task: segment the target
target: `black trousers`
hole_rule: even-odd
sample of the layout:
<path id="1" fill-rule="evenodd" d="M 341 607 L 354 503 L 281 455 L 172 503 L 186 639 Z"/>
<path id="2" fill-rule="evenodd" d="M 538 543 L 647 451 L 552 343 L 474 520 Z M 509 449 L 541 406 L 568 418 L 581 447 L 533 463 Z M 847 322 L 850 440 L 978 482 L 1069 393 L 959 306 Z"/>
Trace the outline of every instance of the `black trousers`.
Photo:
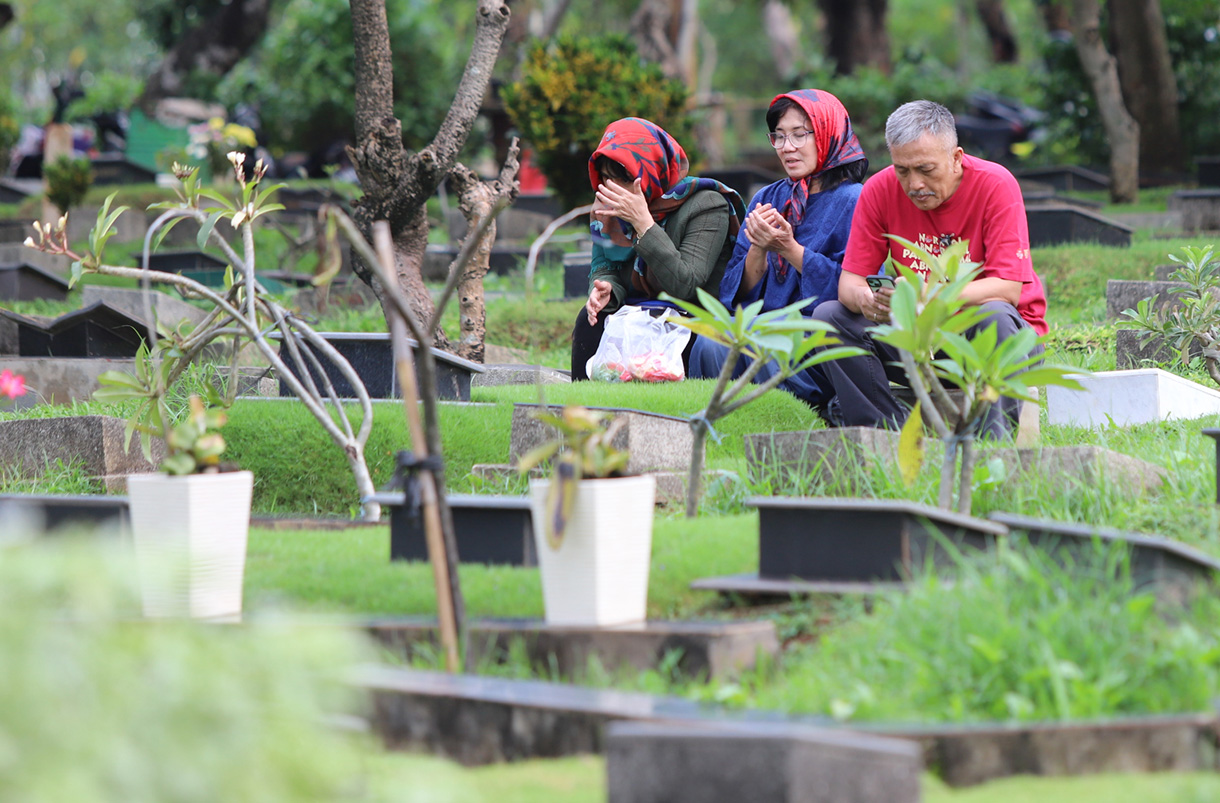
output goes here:
<path id="1" fill-rule="evenodd" d="M 860 426 L 897 429 L 904 423 L 909 411 L 890 392 L 890 382 L 908 387 L 909 381 L 901 365 L 898 351 L 887 344 L 872 339 L 870 332 L 873 323 L 836 300 L 822 303 L 815 310 L 812 317 L 835 326 L 843 345 L 857 346 L 867 351 L 864 355 L 822 363 L 814 367 L 819 380 L 825 380 L 823 387 L 833 387 L 837 402 L 831 407 L 837 423 L 842 426 Z M 998 341 L 1002 341 L 1028 325 L 1013 306 L 1005 302 L 989 302 L 980 306 L 989 314 L 982 322 L 964 333 L 967 338 L 993 324 L 997 326 Z M 1002 396 L 990 409 L 980 431 L 985 437 L 1002 438 L 1014 433 L 1018 424 L 1022 401 Z M 1041 354 L 1045 349 L 1039 343 L 1031 354 Z"/>
<path id="2" fill-rule="evenodd" d="M 589 325 L 586 308 L 582 306 L 575 322 L 572 335 L 571 358 L 571 381 L 581 381 L 588 380 L 586 369 L 587 362 L 596 353 L 604 332 L 605 322 L 611 313 L 603 309 L 598 315 L 596 325 Z M 691 350 L 696 338 L 692 335 L 682 354 L 684 372 L 688 374 L 689 370 Z M 659 315 L 662 310 L 658 310 L 653 316 Z"/>

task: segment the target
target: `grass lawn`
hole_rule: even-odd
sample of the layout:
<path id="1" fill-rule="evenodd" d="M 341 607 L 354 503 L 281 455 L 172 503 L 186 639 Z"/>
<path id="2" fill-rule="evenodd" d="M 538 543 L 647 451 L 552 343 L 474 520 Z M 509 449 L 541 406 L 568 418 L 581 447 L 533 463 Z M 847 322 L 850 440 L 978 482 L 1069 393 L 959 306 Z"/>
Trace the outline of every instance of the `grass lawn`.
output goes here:
<path id="1" fill-rule="evenodd" d="M 587 756 L 466 768 L 444 759 L 420 755 L 383 753 L 373 754 L 367 763 L 371 800 L 400 803 L 483 803 L 492 799 L 500 803 L 603 803 L 606 799 L 605 761 L 601 757 Z M 952 789 L 930 774 L 924 776 L 921 792 L 924 803 L 1143 803 L 1199 803 L 1220 799 L 1220 776 L 1204 773 L 1162 773 L 1059 778 L 1014 777 L 963 789 Z"/>

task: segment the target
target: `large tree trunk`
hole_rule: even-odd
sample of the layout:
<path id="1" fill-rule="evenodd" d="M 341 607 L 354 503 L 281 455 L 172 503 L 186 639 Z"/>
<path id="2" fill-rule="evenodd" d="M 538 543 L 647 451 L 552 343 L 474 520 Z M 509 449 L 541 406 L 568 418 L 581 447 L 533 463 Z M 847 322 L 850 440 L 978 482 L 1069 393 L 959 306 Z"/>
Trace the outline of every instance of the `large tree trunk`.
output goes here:
<path id="1" fill-rule="evenodd" d="M 786 85 L 798 74 L 801 68 L 801 47 L 796 32 L 797 27 L 790 8 L 780 0 L 766 0 L 762 10 L 762 23 L 776 67 L 776 74 L 780 79 L 780 83 Z"/>
<path id="2" fill-rule="evenodd" d="M 889 42 L 886 25 L 887 0 L 819 0 L 819 6 L 826 18 L 827 46 L 828 55 L 835 61 L 837 75 L 849 75 L 861 66 L 874 66 L 888 74 L 891 66 L 889 50 Z"/>
<path id="3" fill-rule="evenodd" d="M 168 52 L 155 73 L 148 79 L 138 103 L 146 112 L 150 112 L 158 100 L 178 94 L 182 89 L 184 81 L 191 72 L 200 71 L 223 77 L 260 41 L 268 26 L 271 0 L 232 0 L 217 13 L 190 31 Z"/>
<path id="4" fill-rule="evenodd" d="M 1010 27 L 1005 13 L 1003 0 L 975 0 L 976 10 L 987 34 L 991 47 L 992 59 L 993 63 L 1016 63 L 1018 59 L 1018 51 L 1017 42 Z"/>
<path id="5" fill-rule="evenodd" d="M 1082 66 L 1091 83 L 1110 147 L 1110 196 L 1115 203 L 1130 203 L 1136 200 L 1138 191 L 1140 126 L 1125 107 L 1119 82 L 1116 61 L 1107 51 L 1100 29 L 1100 13 L 1098 0 L 1072 0 L 1075 47 Z"/>
<path id="6" fill-rule="evenodd" d="M 698 25 L 697 0 L 643 0 L 631 20 L 631 32 L 641 56 L 646 61 L 657 63 L 668 77 L 684 81 L 694 94 L 697 88 L 698 70 L 696 47 Z"/>
<path id="7" fill-rule="evenodd" d="M 1042 16 L 1047 32 L 1053 34 L 1059 32 L 1072 32 L 1071 11 L 1067 3 L 1060 0 L 1035 0 L 1038 10 Z"/>
<path id="8" fill-rule="evenodd" d="M 449 112 L 432 142 L 419 152 L 409 153 L 402 143 L 401 124 L 393 115 L 391 53 L 384 0 L 351 0 L 356 72 L 355 145 L 348 150 L 365 194 L 354 205 L 354 218 L 369 238 L 375 220 L 389 221 L 394 245 L 396 278 L 418 320 L 430 321 L 435 310 L 420 270 L 429 233 L 425 205 L 454 166 L 479 111 L 511 15 L 506 0 L 478 0 L 476 30 L 470 56 Z M 353 260 L 353 270 L 382 297 L 374 272 L 358 258 Z M 437 345 L 445 349 L 449 344 L 444 334 L 438 332 Z"/>
<path id="9" fill-rule="evenodd" d="M 1140 164 L 1143 171 L 1151 173 L 1169 173 L 1182 171 L 1184 157 L 1178 113 L 1178 90 L 1168 47 L 1166 30 L 1160 0 L 1109 0 L 1109 17 L 1123 98 L 1140 129 Z"/>

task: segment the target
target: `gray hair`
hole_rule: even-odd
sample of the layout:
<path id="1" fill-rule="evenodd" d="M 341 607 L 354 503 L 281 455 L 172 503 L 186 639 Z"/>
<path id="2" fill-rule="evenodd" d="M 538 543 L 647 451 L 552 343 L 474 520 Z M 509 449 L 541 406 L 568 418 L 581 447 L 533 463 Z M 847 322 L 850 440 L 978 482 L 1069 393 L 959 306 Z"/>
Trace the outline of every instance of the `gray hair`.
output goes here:
<path id="1" fill-rule="evenodd" d="M 885 129 L 886 145 L 888 149 L 908 144 L 929 133 L 944 141 L 950 150 L 958 146 L 958 142 L 955 120 L 951 112 L 941 104 L 926 100 L 916 100 L 901 105 L 887 119 Z"/>

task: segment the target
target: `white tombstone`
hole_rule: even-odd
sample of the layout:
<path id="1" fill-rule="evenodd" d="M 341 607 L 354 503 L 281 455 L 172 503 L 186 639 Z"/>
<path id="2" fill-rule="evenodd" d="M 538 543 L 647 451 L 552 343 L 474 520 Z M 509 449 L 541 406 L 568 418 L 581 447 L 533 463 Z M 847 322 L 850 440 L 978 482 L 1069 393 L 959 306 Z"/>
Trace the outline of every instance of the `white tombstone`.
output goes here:
<path id="1" fill-rule="evenodd" d="M 1054 386 L 1047 387 L 1048 422 L 1053 425 L 1104 427 L 1111 424 L 1122 426 L 1176 419 L 1192 419 L 1220 413 L 1220 391 L 1198 384 L 1157 368 L 1100 372 L 1079 379 L 1084 391 L 1076 391 Z"/>

